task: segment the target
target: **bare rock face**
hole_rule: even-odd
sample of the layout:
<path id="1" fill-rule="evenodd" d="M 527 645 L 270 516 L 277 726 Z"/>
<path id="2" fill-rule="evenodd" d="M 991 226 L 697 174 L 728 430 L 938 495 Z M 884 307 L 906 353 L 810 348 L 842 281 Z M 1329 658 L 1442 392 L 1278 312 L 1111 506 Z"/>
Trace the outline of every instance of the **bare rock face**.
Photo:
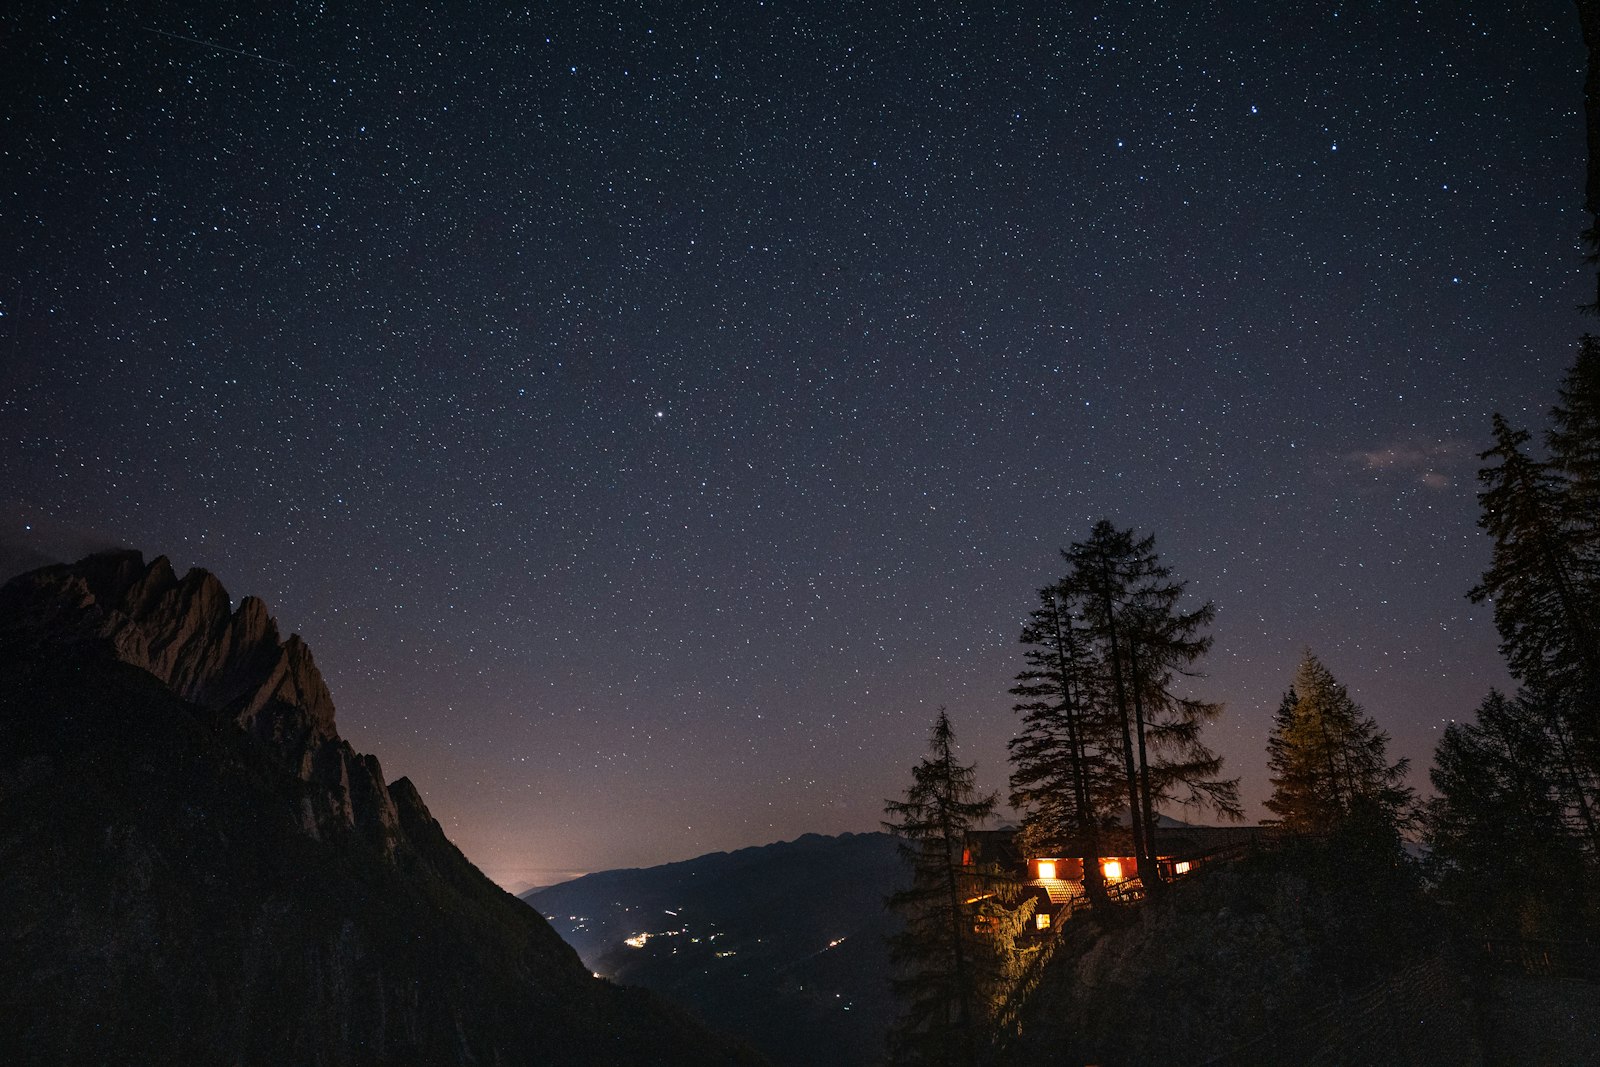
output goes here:
<path id="1" fill-rule="evenodd" d="M 245 730 L 270 745 L 301 779 L 325 787 L 312 795 L 305 824 L 307 832 L 320 835 L 332 824 L 364 830 L 392 850 L 398 818 L 376 757 L 356 753 L 336 734 L 333 700 L 308 647 L 296 634 L 283 639 L 264 602 L 251 595 L 232 608 L 226 590 L 211 572 L 195 568 L 179 579 L 164 555 L 147 564 L 138 551 L 122 550 L 94 554 L 76 563 L 51 566 L 19 576 L 0 589 L 0 618 L 10 637 L 38 644 L 86 644 L 103 646 L 117 659 L 150 672 L 180 697 L 209 710 L 228 714 Z"/>
<path id="2" fill-rule="evenodd" d="M 220 582 L 206 570 L 192 569 L 180 580 L 164 555 L 146 565 L 140 552 L 129 550 L 98 553 L 74 564 L 51 566 L 19 577 L 7 585 L 3 594 L 8 617 L 26 619 L 34 632 L 50 640 L 108 638 L 119 659 L 149 671 L 184 698 L 211 709 L 236 711 L 242 723 L 254 722 L 269 706 L 298 709 L 315 738 L 334 737 L 333 701 L 306 645 L 295 635 L 281 641 L 276 623 L 260 599 L 246 596 L 234 611 Z"/>
<path id="3" fill-rule="evenodd" d="M 263 602 L 247 597 L 232 609 L 225 589 L 204 570 L 177 577 L 166 560 L 114 551 L 24 574 L 0 587 L 0 995 L 0 1064 L 179 1063 L 384 1067 L 391 1064 L 711 1067 L 752 1063 L 752 1058 L 648 994 L 598 981 L 540 915 L 490 882 L 448 839 L 409 780 L 386 785 L 377 759 L 354 752 L 335 732 L 333 703 L 309 650 L 295 635 L 284 640 Z"/>

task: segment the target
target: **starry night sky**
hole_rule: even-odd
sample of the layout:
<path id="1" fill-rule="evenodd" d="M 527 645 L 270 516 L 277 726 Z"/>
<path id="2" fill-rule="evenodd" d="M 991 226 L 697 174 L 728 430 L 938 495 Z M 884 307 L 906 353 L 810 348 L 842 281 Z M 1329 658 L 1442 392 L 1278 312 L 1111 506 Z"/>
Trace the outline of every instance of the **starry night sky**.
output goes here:
<path id="1" fill-rule="evenodd" d="M 884 797 L 902 792 L 942 703 L 985 787 L 1003 787 L 1020 622 L 1061 567 L 1057 552 L 1101 517 L 1154 534 L 1165 562 L 1220 609 L 1200 693 L 1230 707 L 1212 735 L 1259 817 L 1270 714 L 1309 644 L 1424 772 L 1439 729 L 1504 681 L 1487 612 L 1463 598 L 1487 560 L 1472 478 L 1493 409 L 1537 430 L 1583 329 L 1581 39 L 1570 2 L 859 4 L 282 5 L 273 15 L 230 15 L 201 4 L 64 5 L 24 2 L 0 14 L 0 552 L 8 571 L 118 543 L 215 571 L 234 596 L 256 593 L 316 650 L 349 740 L 413 781 L 466 854 L 509 888 L 817 832 L 876 829 Z"/>

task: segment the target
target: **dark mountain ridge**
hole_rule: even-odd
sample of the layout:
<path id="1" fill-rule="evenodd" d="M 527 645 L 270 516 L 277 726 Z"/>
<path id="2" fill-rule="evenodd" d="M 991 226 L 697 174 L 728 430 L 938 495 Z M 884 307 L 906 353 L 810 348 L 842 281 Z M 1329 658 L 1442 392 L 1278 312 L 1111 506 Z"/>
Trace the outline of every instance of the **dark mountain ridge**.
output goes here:
<path id="1" fill-rule="evenodd" d="M 753 1060 L 648 994 L 596 980 L 542 918 L 490 882 L 450 843 L 408 780 L 385 783 L 377 758 L 356 753 L 336 733 L 332 700 L 308 648 L 295 635 L 283 640 L 261 600 L 246 597 L 235 610 L 217 579 L 198 569 L 179 579 L 165 560 L 115 551 L 31 572 L 0 587 L 0 900 L 0 1059 L 33 1063 L 115 1062 L 609 1064 L 623 1062 L 702 1064 Z"/>

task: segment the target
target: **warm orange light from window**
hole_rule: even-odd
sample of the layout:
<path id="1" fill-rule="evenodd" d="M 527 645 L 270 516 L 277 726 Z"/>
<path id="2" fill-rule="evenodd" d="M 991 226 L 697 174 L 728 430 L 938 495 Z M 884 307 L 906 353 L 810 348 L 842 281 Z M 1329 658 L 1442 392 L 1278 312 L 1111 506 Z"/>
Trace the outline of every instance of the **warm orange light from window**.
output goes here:
<path id="1" fill-rule="evenodd" d="M 1042 860 L 1038 862 L 1038 878 L 1043 879 L 1054 879 L 1057 877 L 1056 862 L 1049 860 Z"/>
<path id="2" fill-rule="evenodd" d="M 1181 861 L 1175 865 L 1174 870 L 1176 874 L 1181 875 L 1188 873 L 1192 867 L 1189 861 Z"/>
<path id="3" fill-rule="evenodd" d="M 1102 869 L 1105 877 L 1112 880 L 1117 880 L 1123 878 L 1122 864 L 1117 860 L 1108 860 L 1103 865 Z"/>
<path id="4" fill-rule="evenodd" d="M 1051 917 L 1049 913 L 1036 913 L 1035 920 L 1036 929 L 1041 930 L 1049 928 L 1051 923 Z"/>

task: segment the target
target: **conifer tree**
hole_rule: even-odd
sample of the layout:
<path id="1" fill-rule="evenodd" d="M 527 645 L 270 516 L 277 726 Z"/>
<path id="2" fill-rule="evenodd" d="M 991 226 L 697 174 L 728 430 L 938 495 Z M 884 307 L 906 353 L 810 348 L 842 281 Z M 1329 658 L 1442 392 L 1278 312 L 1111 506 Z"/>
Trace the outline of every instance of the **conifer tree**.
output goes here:
<path id="1" fill-rule="evenodd" d="M 1268 754 L 1274 792 L 1266 807 L 1279 814 L 1279 821 L 1296 829 L 1327 826 L 1337 822 L 1343 810 L 1343 794 L 1338 773 L 1331 773 L 1326 760 L 1320 762 L 1308 757 L 1291 739 L 1301 730 L 1295 716 L 1300 697 L 1292 686 L 1281 699 L 1274 717 L 1274 725 L 1268 741 Z"/>
<path id="2" fill-rule="evenodd" d="M 1589 642 L 1585 666 L 1574 697 L 1575 729 L 1587 742 L 1591 771 L 1600 771 L 1600 338 L 1586 334 L 1581 338 L 1578 355 L 1562 382 L 1547 438 L 1552 468 L 1562 476 L 1566 498 L 1563 513 L 1565 531 L 1575 562 L 1580 612 L 1586 617 L 1588 625 L 1579 637 Z"/>
<path id="3" fill-rule="evenodd" d="M 1583 675 L 1597 670 L 1593 612 L 1593 590 L 1586 588 L 1584 565 L 1570 532 L 1574 524 L 1570 497 L 1559 474 L 1523 453 L 1530 434 L 1511 428 L 1502 415 L 1493 416 L 1494 446 L 1480 457 L 1498 462 L 1479 471 L 1481 516 L 1478 524 L 1494 538 L 1490 568 L 1469 595 L 1474 602 L 1493 601 L 1496 626 L 1502 637 L 1501 650 L 1513 674 L 1530 686 L 1570 691 Z"/>
<path id="4" fill-rule="evenodd" d="M 953 730 L 946 712 L 941 708 L 930 739 L 930 753 L 913 770 L 913 782 L 901 800 L 886 801 L 884 828 L 902 839 L 902 852 L 913 870 L 909 887 L 891 896 L 887 905 L 905 920 L 904 930 L 890 939 L 890 950 L 899 972 L 892 984 L 904 1003 L 904 1012 L 889 1034 L 891 1062 L 909 1064 L 971 1065 L 986 1038 L 991 1014 L 1005 994 L 1015 967 L 1010 940 L 1022 923 L 1007 905 L 1009 880 L 1000 871 L 973 863 L 968 848 L 968 833 L 993 815 L 997 794 L 979 795 L 975 783 L 975 767 L 957 762 Z"/>
<path id="5" fill-rule="evenodd" d="M 1136 693 L 1130 660 L 1128 604 L 1133 583 L 1143 576 L 1136 572 L 1143 556 L 1152 555 L 1153 537 L 1135 545 L 1132 531 L 1118 531 L 1105 519 L 1095 524 L 1087 541 L 1074 543 L 1064 554 L 1073 570 L 1062 585 L 1081 596 L 1089 634 L 1100 644 L 1108 681 L 1106 693 L 1115 724 L 1120 730 L 1120 751 L 1136 864 L 1141 883 L 1154 890 L 1159 880 L 1155 870 L 1148 807 L 1141 785 L 1146 777 L 1140 773 L 1148 753 L 1141 720 L 1136 717 L 1133 698 Z"/>
<path id="6" fill-rule="evenodd" d="M 1578 355 L 1559 389 L 1557 405 L 1551 411 L 1552 425 L 1546 437 L 1553 467 L 1565 478 L 1571 499 L 1568 510 L 1582 530 L 1582 552 L 1594 563 L 1595 539 L 1600 533 L 1600 338 L 1586 334 L 1580 340 Z"/>
<path id="7" fill-rule="evenodd" d="M 1097 688 L 1101 668 L 1072 611 L 1072 598 L 1056 584 L 1039 590 L 1040 606 L 1032 612 L 1021 634 L 1026 665 L 1011 693 L 1021 699 L 1014 709 L 1023 716 L 1021 731 L 1010 741 L 1011 804 L 1023 814 L 1022 836 L 1029 853 L 1060 854 L 1069 849 L 1082 860 L 1085 888 L 1092 902 L 1102 904 L 1107 899 L 1100 863 L 1100 835 L 1116 805 L 1119 748 L 1110 729 L 1113 724 Z"/>
<path id="8" fill-rule="evenodd" d="M 1327 668 L 1307 649 L 1296 672 L 1292 687 L 1280 704 L 1268 746 L 1273 793 L 1264 805 L 1278 816 L 1277 822 L 1294 832 L 1332 832 L 1356 818 L 1373 818 L 1392 829 L 1408 820 L 1416 799 L 1413 791 L 1403 784 L 1409 768 L 1408 758 L 1389 763 L 1387 749 L 1390 738 L 1362 708 L 1353 701 Z"/>
<path id="9" fill-rule="evenodd" d="M 1451 723 L 1437 747 L 1430 777 L 1438 795 L 1427 805 L 1425 821 L 1439 883 L 1446 897 L 1465 906 L 1476 921 L 1488 927 L 1513 926 L 1522 936 L 1552 936 L 1581 912 L 1584 888 L 1582 835 L 1577 830 L 1585 823 L 1594 783 L 1573 779 L 1562 752 L 1561 719 L 1525 692 L 1514 700 L 1493 691 L 1478 708 L 1473 722 Z M 1582 833 L 1592 836 L 1592 821 Z"/>
<path id="10" fill-rule="evenodd" d="M 1208 806 L 1229 817 L 1240 817 L 1236 779 L 1220 779 L 1222 761 L 1201 740 L 1201 729 L 1220 715 L 1222 705 L 1179 695 L 1176 678 L 1194 676 L 1193 666 L 1209 649 L 1212 640 L 1204 631 L 1216 614 L 1210 602 L 1185 612 L 1178 608 L 1187 584 L 1175 580 L 1154 550 L 1154 536 L 1136 539 L 1132 530 L 1118 531 L 1109 521 L 1099 521 L 1086 541 L 1073 544 L 1064 554 L 1072 569 L 1065 584 L 1081 596 L 1087 632 L 1102 644 L 1109 681 L 1106 690 L 1122 726 L 1124 763 L 1136 856 L 1142 883 L 1152 891 L 1160 885 L 1155 869 L 1155 818 L 1159 806 L 1173 803 Z"/>
<path id="11" fill-rule="evenodd" d="M 1557 409 L 1557 430 L 1551 441 L 1561 444 L 1561 460 L 1541 464 L 1523 452 L 1529 433 L 1511 428 L 1500 414 L 1493 417 L 1494 444 L 1481 458 L 1495 462 L 1479 471 L 1481 516 L 1478 524 L 1494 538 L 1490 566 L 1469 596 L 1474 602 L 1491 601 L 1502 652 L 1513 675 L 1565 720 L 1582 763 L 1591 771 L 1600 766 L 1600 585 L 1594 556 L 1597 516 L 1586 513 L 1574 503 L 1582 498 L 1561 473 L 1566 468 L 1587 477 L 1587 436 L 1595 427 L 1583 413 L 1575 372 L 1561 396 L 1568 406 Z"/>
<path id="12" fill-rule="evenodd" d="M 1098 839 L 1127 811 L 1140 880 L 1151 893 L 1159 889 L 1153 828 L 1159 806 L 1172 803 L 1205 804 L 1229 816 L 1238 817 L 1237 780 L 1220 779 L 1221 761 L 1201 740 L 1201 729 L 1221 712 L 1220 705 L 1180 695 L 1176 683 L 1210 647 L 1204 631 L 1215 611 L 1208 603 L 1186 612 L 1178 608 L 1185 588 L 1158 559 L 1152 536 L 1140 539 L 1102 519 L 1087 538 L 1062 553 L 1070 568 L 1066 578 L 1041 592 L 1041 603 L 1022 633 L 1028 667 L 1017 677 L 1023 728 L 1012 747 L 1013 802 L 1023 809 L 1026 832 L 1079 841 L 1090 893 L 1098 893 Z"/>

